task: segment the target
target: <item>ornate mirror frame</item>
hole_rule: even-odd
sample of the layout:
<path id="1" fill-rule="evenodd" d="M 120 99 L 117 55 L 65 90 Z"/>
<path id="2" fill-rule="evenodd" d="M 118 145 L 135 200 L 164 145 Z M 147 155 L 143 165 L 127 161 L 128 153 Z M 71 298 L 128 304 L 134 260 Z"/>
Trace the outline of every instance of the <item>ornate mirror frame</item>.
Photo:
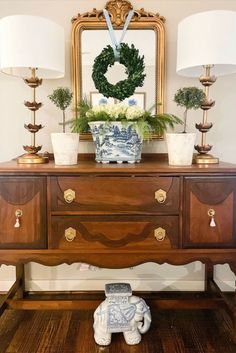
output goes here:
<path id="1" fill-rule="evenodd" d="M 164 93 L 165 71 L 165 30 L 164 25 L 165 19 L 157 13 L 146 12 L 142 7 L 140 10 L 134 10 L 134 14 L 128 28 L 131 29 L 143 30 L 145 29 L 154 31 L 156 44 L 155 83 L 156 110 L 162 114 L 164 110 Z M 105 18 L 103 14 L 103 9 L 99 10 L 94 8 L 91 12 L 80 14 L 72 18 L 72 66 L 72 81 L 74 97 L 74 106 L 76 107 L 82 96 L 82 68 L 81 43 L 82 33 L 84 30 L 95 29 L 107 29 L 107 26 Z M 133 7 L 129 0 L 110 0 L 105 4 L 105 9 L 109 12 L 114 29 L 118 29 L 123 28 L 128 12 L 133 9 Z M 83 140 L 90 139 L 90 134 L 85 134 L 81 136 Z M 154 136 L 154 138 L 160 138 L 160 136 Z"/>

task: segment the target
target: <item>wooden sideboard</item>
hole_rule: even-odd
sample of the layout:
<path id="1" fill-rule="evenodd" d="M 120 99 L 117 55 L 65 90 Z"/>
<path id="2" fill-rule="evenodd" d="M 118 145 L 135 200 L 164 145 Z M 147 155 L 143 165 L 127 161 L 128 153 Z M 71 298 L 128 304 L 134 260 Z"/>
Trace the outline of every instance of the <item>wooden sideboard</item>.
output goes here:
<path id="1" fill-rule="evenodd" d="M 50 266 L 65 263 L 84 262 L 107 268 L 121 268 L 133 266 L 146 262 L 165 263 L 176 265 L 182 265 L 198 260 L 205 264 L 206 271 L 206 293 L 210 294 L 200 299 L 186 299 L 181 303 L 177 300 L 153 300 L 153 307 L 162 308 L 178 307 L 183 308 L 215 308 L 224 307 L 232 316 L 236 333 L 236 304 L 220 291 L 213 279 L 213 265 L 228 263 L 236 275 L 236 166 L 224 162 L 217 165 L 193 165 L 189 167 L 172 167 L 159 155 L 146 155 L 140 164 L 97 164 L 91 155 L 81 155 L 77 166 L 55 166 L 53 162 L 42 165 L 20 165 L 13 161 L 0 164 L 0 263 L 16 265 L 16 281 L 10 290 L 0 301 L 0 313 L 6 307 L 15 309 L 60 308 L 75 309 L 87 304 L 82 301 L 69 301 L 51 302 L 46 300 L 40 302 L 24 299 L 24 263 L 35 262 Z"/>

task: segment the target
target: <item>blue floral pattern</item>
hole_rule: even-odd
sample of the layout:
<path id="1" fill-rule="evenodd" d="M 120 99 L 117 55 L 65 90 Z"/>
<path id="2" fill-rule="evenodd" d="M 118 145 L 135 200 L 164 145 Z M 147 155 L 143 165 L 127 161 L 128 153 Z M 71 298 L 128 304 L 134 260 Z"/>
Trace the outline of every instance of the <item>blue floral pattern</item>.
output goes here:
<path id="1" fill-rule="evenodd" d="M 142 138 L 136 131 L 132 122 L 125 124 L 120 123 L 122 122 L 115 122 L 109 123 L 101 121 L 97 122 L 90 122 L 89 124 L 95 145 L 96 149 L 96 161 L 103 163 L 115 162 L 119 163 L 126 162 L 131 163 L 140 162 L 141 158 L 142 144 Z"/>

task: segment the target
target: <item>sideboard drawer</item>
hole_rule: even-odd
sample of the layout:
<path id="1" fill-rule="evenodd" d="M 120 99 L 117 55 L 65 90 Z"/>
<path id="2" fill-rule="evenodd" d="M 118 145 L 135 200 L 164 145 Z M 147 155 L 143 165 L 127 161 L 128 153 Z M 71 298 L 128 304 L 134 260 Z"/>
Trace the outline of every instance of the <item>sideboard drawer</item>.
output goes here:
<path id="1" fill-rule="evenodd" d="M 184 210 L 186 216 L 184 238 L 184 247 L 203 247 L 207 248 L 212 247 L 236 247 L 236 178 L 234 177 L 215 178 L 211 177 L 205 178 L 198 178 L 190 177 L 185 179 L 185 205 Z"/>
<path id="2" fill-rule="evenodd" d="M 165 213 L 178 214 L 179 210 L 179 177 L 152 177 L 130 176 L 117 177 L 115 176 L 99 176 L 89 175 L 91 176 L 67 177 L 51 177 L 51 203 L 52 211 L 63 211 L 105 213 L 135 213 L 150 214 Z"/>
<path id="3" fill-rule="evenodd" d="M 156 217 L 150 216 L 146 217 L 140 216 L 119 217 L 109 216 L 60 216 L 52 216 L 52 233 L 49 240 L 49 247 L 61 249 L 77 249 L 95 252 L 100 250 L 109 249 L 115 252 L 116 249 L 141 251 L 144 250 L 152 250 L 178 248 L 178 216 L 164 216 Z"/>
<path id="4" fill-rule="evenodd" d="M 46 179 L 43 177 L 0 177 L 0 248 L 46 248 Z M 18 221 L 17 219 L 17 215 L 19 215 Z"/>

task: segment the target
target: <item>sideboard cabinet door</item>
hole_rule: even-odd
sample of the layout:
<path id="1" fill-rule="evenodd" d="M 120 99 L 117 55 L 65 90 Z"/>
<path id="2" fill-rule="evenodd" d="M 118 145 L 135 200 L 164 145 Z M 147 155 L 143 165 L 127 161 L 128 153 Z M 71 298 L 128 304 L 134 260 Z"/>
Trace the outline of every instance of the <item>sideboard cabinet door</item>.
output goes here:
<path id="1" fill-rule="evenodd" d="M 43 177 L 0 177 L 0 248 L 46 248 L 46 179 Z"/>
<path id="2" fill-rule="evenodd" d="M 227 247 L 231 248 L 236 246 L 236 177 L 186 177 L 184 183 L 185 192 L 184 211 L 185 216 L 184 225 L 183 247 L 194 248 L 200 247 L 203 248 L 223 248 Z"/>

